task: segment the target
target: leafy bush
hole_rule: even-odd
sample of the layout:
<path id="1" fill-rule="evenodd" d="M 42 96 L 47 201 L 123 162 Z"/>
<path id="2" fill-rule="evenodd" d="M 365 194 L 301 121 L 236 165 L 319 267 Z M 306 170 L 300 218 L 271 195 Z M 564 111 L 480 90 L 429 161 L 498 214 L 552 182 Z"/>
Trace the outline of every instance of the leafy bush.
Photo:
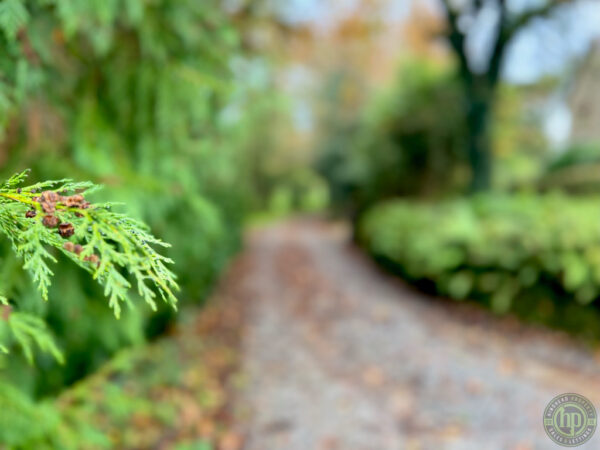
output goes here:
<path id="1" fill-rule="evenodd" d="M 547 166 L 545 171 L 540 180 L 540 186 L 544 189 L 559 189 L 571 192 L 583 193 L 598 192 L 600 188 L 600 177 L 598 174 L 598 168 L 600 164 L 600 145 L 588 144 L 582 145 L 575 145 L 566 149 L 551 160 Z"/>
<path id="2" fill-rule="evenodd" d="M 395 82 L 380 93 L 361 115 L 331 128 L 324 138 L 320 156 L 317 165 L 320 171 L 330 182 L 332 194 L 332 203 L 346 210 L 360 210 L 380 199 L 400 195 L 434 196 L 449 190 L 456 190 L 466 183 L 463 118 L 451 107 L 461 101 L 460 87 L 445 67 L 417 60 L 402 67 Z"/>
<path id="3" fill-rule="evenodd" d="M 332 203 L 345 212 L 356 214 L 373 204 L 384 199 L 401 196 L 427 199 L 447 197 L 465 191 L 470 177 L 470 169 L 467 159 L 464 109 L 460 106 L 464 95 L 451 67 L 417 59 L 403 61 L 395 79 L 362 108 L 345 108 L 357 112 L 351 117 L 346 110 L 328 114 L 339 118 L 337 123 L 330 119 L 322 139 L 317 167 L 329 182 L 332 195 Z M 539 116 L 531 110 L 529 98 L 533 95 L 522 88 L 503 86 L 497 93 L 498 99 L 495 103 L 493 127 L 494 175 L 494 187 L 506 190 L 535 185 L 548 158 L 548 145 L 541 131 Z"/>
<path id="4" fill-rule="evenodd" d="M 469 298 L 481 301 L 499 313 L 513 311 L 525 317 L 568 329 L 589 337 L 600 338 L 600 323 L 596 300 L 600 295 L 600 198 L 581 198 L 556 195 L 523 195 L 515 196 L 485 195 L 469 199 L 459 199 L 436 204 L 410 202 L 398 200 L 378 205 L 367 212 L 361 221 L 358 234 L 363 245 L 376 257 L 421 287 L 458 300 Z"/>

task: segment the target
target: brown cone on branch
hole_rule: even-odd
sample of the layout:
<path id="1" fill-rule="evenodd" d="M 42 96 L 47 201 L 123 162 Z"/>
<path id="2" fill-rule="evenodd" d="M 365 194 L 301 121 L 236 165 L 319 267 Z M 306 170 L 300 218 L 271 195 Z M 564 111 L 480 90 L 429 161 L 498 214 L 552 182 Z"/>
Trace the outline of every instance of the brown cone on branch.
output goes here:
<path id="1" fill-rule="evenodd" d="M 47 215 L 43 218 L 42 222 L 45 227 L 50 228 L 55 228 L 59 225 L 60 221 L 56 216 L 51 215 Z"/>
<path id="2" fill-rule="evenodd" d="M 66 238 L 71 237 L 74 233 L 74 226 L 70 223 L 62 223 L 58 226 L 59 230 L 59 235 L 60 233 L 61 237 Z"/>

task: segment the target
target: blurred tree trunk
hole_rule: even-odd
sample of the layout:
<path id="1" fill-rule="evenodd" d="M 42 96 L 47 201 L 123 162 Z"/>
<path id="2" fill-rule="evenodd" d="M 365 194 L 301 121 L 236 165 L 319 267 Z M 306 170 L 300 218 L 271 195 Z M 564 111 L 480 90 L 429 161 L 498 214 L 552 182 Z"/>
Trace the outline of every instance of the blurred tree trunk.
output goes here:
<path id="1" fill-rule="evenodd" d="M 477 93 L 477 88 L 471 93 L 469 88 L 467 96 L 466 104 L 467 112 L 466 116 L 467 134 L 467 144 L 468 158 L 472 173 L 471 178 L 470 190 L 475 192 L 489 189 L 491 187 L 492 173 L 492 148 L 490 120 L 494 104 L 493 97 L 489 95 L 481 94 Z"/>
<path id="2" fill-rule="evenodd" d="M 510 15 L 505 0 L 494 0 L 490 3 L 479 0 L 466 0 L 461 8 L 454 8 L 450 0 L 442 0 L 448 23 L 447 38 L 458 61 L 458 75 L 464 89 L 464 112 L 466 120 L 467 151 L 471 172 L 470 191 L 475 192 L 487 190 L 492 186 L 493 164 L 493 149 L 491 133 L 491 124 L 502 67 L 508 44 L 519 31 L 537 17 L 543 17 L 549 14 L 559 5 L 573 2 L 575 0 L 550 0 L 536 8 L 528 10 L 515 17 Z M 483 8 L 493 2 L 498 15 L 494 39 L 489 50 L 489 57 L 486 68 L 480 72 L 473 70 L 465 44 L 471 27 L 463 24 L 468 20 L 475 22 Z M 466 19 L 460 24 L 461 19 Z"/>

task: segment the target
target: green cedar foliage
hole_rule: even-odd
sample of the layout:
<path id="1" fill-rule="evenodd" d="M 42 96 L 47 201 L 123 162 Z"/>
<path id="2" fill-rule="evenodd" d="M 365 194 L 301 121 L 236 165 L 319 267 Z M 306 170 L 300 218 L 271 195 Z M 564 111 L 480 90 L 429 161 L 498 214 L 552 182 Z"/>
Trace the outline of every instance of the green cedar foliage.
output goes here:
<path id="1" fill-rule="evenodd" d="M 127 214 L 149 225 L 157 237 L 174 245 L 164 249 L 164 255 L 177 262 L 172 268 L 181 287 L 181 301 L 201 301 L 240 242 L 240 229 L 248 192 L 238 137 L 247 131 L 245 89 L 232 77 L 231 62 L 240 52 L 237 36 L 222 8 L 220 0 L 119 0 L 115 1 L 35 0 L 0 3 L 25 6 L 25 16 L 11 11 L 10 16 L 22 17 L 12 29 L 9 24 L 15 19 L 0 19 L 0 73 L 0 178 L 30 166 L 35 179 L 87 179 L 105 186 L 99 201 L 107 198 L 128 205 Z M 7 297 L 19 299 L 23 311 L 44 319 L 66 357 L 63 367 L 41 355 L 35 372 L 25 363 L 12 358 L 0 376 L 30 393 L 40 395 L 54 393 L 91 372 L 122 347 L 141 344 L 166 329 L 174 318 L 173 310 L 158 301 L 156 313 L 150 314 L 150 308 L 123 309 L 119 322 L 101 300 L 105 291 L 62 252 L 57 253 L 52 286 L 47 287 L 49 298 L 60 298 L 60 302 L 40 302 L 37 290 L 23 271 L 19 257 L 10 250 L 10 243 L 0 241 L 0 282 Z M 232 121 L 230 111 L 235 99 L 238 118 Z M 130 297 L 139 301 L 140 294 L 133 288 Z"/>
<path id="2" fill-rule="evenodd" d="M 0 180 L 30 166 L 32 177 L 43 180 L 69 178 L 87 180 L 104 185 L 101 195 L 90 191 L 85 200 L 111 200 L 127 204 L 127 215 L 148 224 L 158 238 L 173 245 L 160 252 L 176 262 L 172 267 L 181 288 L 180 302 L 201 302 L 239 243 L 241 223 L 253 191 L 247 168 L 254 162 L 246 149 L 249 135 L 259 151 L 268 145 L 258 131 L 270 128 L 273 121 L 257 119 L 257 97 L 264 103 L 268 89 L 257 88 L 246 69 L 236 71 L 234 62 L 247 59 L 221 0 L 0 0 Z M 39 336 L 49 336 L 65 358 L 61 366 L 49 352 L 34 352 L 35 368 L 17 350 L 1 360 L 0 381 L 0 406 L 5 413 L 0 419 L 0 443 L 13 448 L 62 448 L 65 442 L 28 445 L 53 427 L 43 405 L 36 407 L 35 398 L 52 395 L 93 372 L 123 347 L 140 345 L 165 330 L 174 319 L 173 308 L 159 300 L 156 314 L 149 308 L 123 308 L 117 322 L 100 285 L 80 262 L 72 260 L 73 253 L 49 246 L 47 251 L 57 262 L 46 261 L 54 275 L 48 289 L 49 302 L 40 301 L 38 286 L 23 269 L 23 262 L 8 239 L 0 239 L 0 295 L 19 305 L 10 315 L 11 321 L 24 314 L 39 319 L 20 327 Z M 133 286 L 126 294 L 132 303 L 143 302 L 144 288 L 139 294 L 134 273 L 126 278 Z M 7 338 L 14 340 L 12 332 L 6 329 Z M 118 205 L 106 212 L 122 211 Z"/>
<path id="3" fill-rule="evenodd" d="M 143 223 L 114 211 L 111 203 L 88 203 L 85 196 L 98 189 L 97 185 L 87 182 L 73 182 L 69 180 L 48 181 L 22 187 L 28 171 L 13 176 L 0 185 L 0 241 L 8 242 L 19 262 L 30 275 L 38 290 L 37 302 L 60 308 L 61 299 L 49 295 L 53 273 L 62 269 L 62 264 L 57 264 L 59 256 L 102 286 L 106 299 L 104 309 L 112 310 L 117 319 L 121 313 L 121 302 L 133 309 L 133 299 L 145 300 L 155 311 L 157 297 L 174 308 L 177 301 L 174 293 L 178 288 L 173 272 L 167 267 L 173 261 L 156 251 L 157 247 L 165 248 L 170 246 L 154 237 Z M 54 436 L 63 419 L 49 402 L 36 403 L 21 390 L 11 385 L 10 376 L 19 375 L 19 352 L 12 351 L 19 347 L 30 367 L 36 362 L 43 365 L 48 363 L 43 359 L 44 353 L 62 365 L 73 355 L 64 355 L 44 317 L 43 310 L 32 308 L 18 293 L 13 284 L 0 282 L 0 365 L 3 374 L 0 384 L 0 443 L 8 448 L 77 448 L 79 444 L 73 442 L 67 446 L 63 439 L 55 440 Z M 4 253 L 0 258 L 0 267 L 11 256 Z"/>
<path id="4" fill-rule="evenodd" d="M 174 275 L 167 266 L 173 261 L 154 250 L 156 246 L 165 247 L 170 246 L 149 233 L 147 226 L 122 214 L 113 212 L 111 203 L 91 204 L 84 199 L 84 194 L 98 187 L 90 183 L 73 182 L 69 180 L 49 181 L 23 187 L 18 186 L 24 181 L 27 171 L 9 178 L 0 189 L 0 233 L 10 241 L 12 248 L 23 261 L 23 266 L 32 276 L 43 299 L 48 301 L 48 290 L 53 272 L 50 264 L 58 261 L 53 253 L 60 252 L 69 260 L 91 275 L 103 288 L 109 305 L 118 319 L 121 313 L 121 302 L 131 303 L 130 290 L 135 283 L 138 295 L 155 310 L 157 293 L 166 303 L 175 306 L 177 300 L 173 292 L 178 288 Z M 34 315 L 19 312 L 18 298 L 14 298 L 11 305 L 6 296 L 2 296 L 3 316 L 14 339 L 22 348 L 28 360 L 33 363 L 33 344 L 50 353 L 59 361 L 65 360 L 52 340 L 43 320 Z M 0 342 L 0 349 L 8 353 L 8 342 Z M 13 303 L 17 312 L 12 311 Z"/>

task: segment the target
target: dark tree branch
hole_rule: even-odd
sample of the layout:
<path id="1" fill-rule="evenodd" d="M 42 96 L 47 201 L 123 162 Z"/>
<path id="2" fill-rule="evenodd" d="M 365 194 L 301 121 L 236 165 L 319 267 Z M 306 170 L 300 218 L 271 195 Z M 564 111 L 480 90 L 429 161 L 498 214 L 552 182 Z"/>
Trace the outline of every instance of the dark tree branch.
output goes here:
<path id="1" fill-rule="evenodd" d="M 465 46 L 466 35 L 460 30 L 458 23 L 459 14 L 453 10 L 448 0 L 442 0 L 442 4 L 444 7 L 446 13 L 448 24 L 448 30 L 447 37 L 459 60 L 459 67 L 462 78 L 468 81 L 472 81 L 473 77 L 473 74 L 470 68 Z"/>
<path id="2" fill-rule="evenodd" d="M 575 0 L 551 0 L 547 3 L 537 8 L 534 8 L 523 13 L 505 27 L 503 34 L 505 35 L 507 40 L 510 40 L 518 32 L 536 18 L 541 17 L 545 17 L 554 11 L 557 7 L 575 3 Z"/>
<path id="3" fill-rule="evenodd" d="M 527 11 L 510 22 L 508 18 L 508 13 L 506 9 L 506 0 L 498 0 L 498 4 L 500 11 L 500 16 L 498 26 L 498 35 L 494 45 L 490 59 L 488 73 L 488 79 L 493 86 L 498 83 L 501 73 L 502 63 L 509 43 L 519 31 L 528 25 L 535 19 L 541 17 L 545 17 L 552 13 L 557 7 L 568 4 L 574 3 L 575 0 L 551 0 L 547 3 L 539 7 Z"/>
<path id="4" fill-rule="evenodd" d="M 467 150 L 472 173 L 471 188 L 474 192 L 488 189 L 491 184 L 493 157 L 490 127 L 498 84 L 507 47 L 516 34 L 536 18 L 548 16 L 558 7 L 565 4 L 573 3 L 578 0 L 552 0 L 540 7 L 529 10 L 515 18 L 511 18 L 507 6 L 507 0 L 494 0 L 499 12 L 496 28 L 496 36 L 492 47 L 487 70 L 480 74 L 474 72 L 470 66 L 465 46 L 468 30 L 462 31 L 459 26 L 459 20 L 467 15 L 474 15 L 473 21 L 487 2 L 479 0 L 470 0 L 466 6 L 458 10 L 454 10 L 451 5 L 451 0 L 441 0 L 447 17 L 448 25 L 446 35 L 459 62 L 459 76 L 464 89 L 464 103 L 468 145 Z"/>
<path id="5" fill-rule="evenodd" d="M 490 85 L 493 87 L 498 83 L 501 72 L 504 55 L 510 38 L 505 32 L 506 26 L 508 19 L 508 13 L 506 7 L 506 0 L 498 0 L 499 15 L 497 27 L 497 37 L 491 53 L 489 64 L 487 77 Z"/>

